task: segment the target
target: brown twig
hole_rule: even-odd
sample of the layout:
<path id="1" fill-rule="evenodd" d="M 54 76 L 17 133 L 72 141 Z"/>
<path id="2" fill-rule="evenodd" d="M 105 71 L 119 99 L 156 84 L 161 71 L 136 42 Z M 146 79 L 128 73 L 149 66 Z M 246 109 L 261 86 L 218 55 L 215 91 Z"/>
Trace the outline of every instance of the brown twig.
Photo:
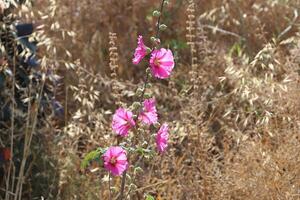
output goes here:
<path id="1" fill-rule="evenodd" d="M 10 150 L 10 155 L 14 156 L 13 155 L 14 137 L 14 132 L 15 120 L 14 122 L 15 114 L 15 99 L 14 101 L 15 93 L 15 87 L 16 77 L 15 79 L 16 73 L 16 53 L 15 55 L 16 49 L 16 45 L 14 42 L 14 55 L 12 61 L 13 72 L 12 83 L 12 98 L 11 96 L 12 102 L 12 107 L 11 124 L 11 133 Z M 8 172 L 6 183 L 6 190 L 9 191 L 10 180 L 11 172 L 11 168 L 13 165 L 13 159 L 11 158 L 9 163 Z M 5 199 L 9 199 L 9 193 L 7 193 L 6 192 Z M 13 184 L 12 187 L 13 189 Z"/>

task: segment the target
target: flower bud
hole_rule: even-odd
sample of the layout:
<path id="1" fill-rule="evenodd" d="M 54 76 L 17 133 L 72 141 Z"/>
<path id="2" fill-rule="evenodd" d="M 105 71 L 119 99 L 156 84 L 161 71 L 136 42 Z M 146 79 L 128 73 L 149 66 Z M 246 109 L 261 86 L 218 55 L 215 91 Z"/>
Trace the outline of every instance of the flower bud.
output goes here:
<path id="1" fill-rule="evenodd" d="M 146 86 L 146 88 L 151 88 L 152 86 L 152 84 L 151 83 L 147 83 Z"/>
<path id="2" fill-rule="evenodd" d="M 148 67 L 146 70 L 146 74 L 149 75 L 151 73 L 151 69 Z"/>
<path id="3" fill-rule="evenodd" d="M 157 38 L 153 36 L 150 38 L 152 42 L 156 42 L 156 40 Z"/>
<path id="4" fill-rule="evenodd" d="M 145 93 L 144 96 L 147 100 L 148 99 L 152 97 L 152 94 L 148 93 Z"/>
<path id="5" fill-rule="evenodd" d="M 150 68 L 149 66 L 146 70 L 146 74 L 148 78 L 148 80 L 151 80 L 153 76 L 152 77 L 152 73 Z M 147 89 L 147 86 L 146 87 Z"/>
<path id="6" fill-rule="evenodd" d="M 161 24 L 159 27 L 160 30 L 166 30 L 167 28 L 168 27 L 164 24 Z"/>
<path id="7" fill-rule="evenodd" d="M 140 108 L 141 106 L 142 105 L 138 102 L 134 102 L 132 105 L 133 109 L 136 110 Z"/>
<path id="8" fill-rule="evenodd" d="M 138 96 L 142 95 L 143 91 L 143 90 L 144 89 L 139 87 L 136 91 L 136 95 Z"/>
<path id="9" fill-rule="evenodd" d="M 147 72 L 147 75 L 149 80 L 153 78 L 153 76 L 149 67 L 149 72 Z"/>
<path id="10" fill-rule="evenodd" d="M 160 128 L 160 123 L 158 122 L 153 124 L 155 128 Z"/>
<path id="11" fill-rule="evenodd" d="M 155 37 L 151 37 L 151 40 L 154 44 L 156 46 L 160 44 L 160 39 Z"/>
<path id="12" fill-rule="evenodd" d="M 148 54 L 152 52 L 152 49 L 148 47 L 146 48 L 147 54 Z"/>
<path id="13" fill-rule="evenodd" d="M 158 11 L 156 10 L 155 11 L 154 10 L 152 14 L 154 17 L 158 17 L 162 14 Z"/>
<path id="14" fill-rule="evenodd" d="M 155 43 L 155 45 L 160 45 L 161 42 L 159 38 L 156 38 Z"/>

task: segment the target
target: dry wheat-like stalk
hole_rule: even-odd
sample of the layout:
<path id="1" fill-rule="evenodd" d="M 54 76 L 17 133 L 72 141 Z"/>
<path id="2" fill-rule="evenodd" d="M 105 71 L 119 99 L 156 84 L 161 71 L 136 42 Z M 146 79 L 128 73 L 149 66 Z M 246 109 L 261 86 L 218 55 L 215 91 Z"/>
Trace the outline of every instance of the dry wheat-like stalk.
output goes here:
<path id="1" fill-rule="evenodd" d="M 121 98 L 121 89 L 116 78 L 117 78 L 118 68 L 119 70 L 119 65 L 118 60 L 119 62 L 119 57 L 117 45 L 117 34 L 115 33 L 109 32 L 109 46 L 110 44 L 109 51 L 109 64 L 111 71 L 111 76 L 113 80 L 112 85 L 112 96 L 115 98 L 116 104 L 117 105 L 121 106 L 122 105 Z"/>
<path id="2" fill-rule="evenodd" d="M 197 33 L 196 26 L 197 25 L 196 23 L 195 8 L 196 6 L 193 0 L 189 0 L 187 10 L 186 9 L 188 19 L 186 22 L 187 28 L 186 26 L 187 32 L 186 36 L 187 40 L 187 44 L 188 44 L 190 48 L 191 63 L 191 75 L 190 73 L 191 78 L 191 82 L 195 83 L 194 84 L 194 87 L 198 87 L 198 84 L 196 83 L 197 79 L 198 81 L 197 74 L 195 73 L 198 67 L 197 51 L 196 40 L 196 31 Z"/>

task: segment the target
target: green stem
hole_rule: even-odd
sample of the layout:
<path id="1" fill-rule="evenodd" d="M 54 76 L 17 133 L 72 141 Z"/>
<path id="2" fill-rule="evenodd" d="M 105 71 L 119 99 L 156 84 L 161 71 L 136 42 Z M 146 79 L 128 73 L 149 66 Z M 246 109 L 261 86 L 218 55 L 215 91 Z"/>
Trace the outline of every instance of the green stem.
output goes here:
<path id="1" fill-rule="evenodd" d="M 111 176 L 110 172 L 108 173 L 109 177 L 109 200 L 113 199 L 112 198 L 111 189 Z"/>
<path id="2" fill-rule="evenodd" d="M 164 6 L 165 2 L 165 0 L 162 0 L 160 8 L 160 14 L 158 18 L 157 26 L 156 33 L 156 38 L 160 37 L 159 36 L 160 26 L 161 18 Z"/>
<path id="3" fill-rule="evenodd" d="M 160 37 L 159 36 L 160 26 L 161 21 L 161 17 L 163 10 L 165 2 L 165 0 L 162 0 L 160 7 L 160 16 L 159 14 L 158 20 L 156 26 L 157 26 L 156 29 L 156 38 Z M 125 171 L 122 176 L 121 189 L 120 193 L 119 200 L 122 200 L 124 195 L 125 185 L 126 181 L 126 177 L 127 171 Z M 140 98 L 140 103 L 142 104 L 144 99 L 144 95 L 146 90 L 146 87 L 149 81 L 149 75 L 146 71 L 146 78 L 144 84 L 143 91 Z"/>

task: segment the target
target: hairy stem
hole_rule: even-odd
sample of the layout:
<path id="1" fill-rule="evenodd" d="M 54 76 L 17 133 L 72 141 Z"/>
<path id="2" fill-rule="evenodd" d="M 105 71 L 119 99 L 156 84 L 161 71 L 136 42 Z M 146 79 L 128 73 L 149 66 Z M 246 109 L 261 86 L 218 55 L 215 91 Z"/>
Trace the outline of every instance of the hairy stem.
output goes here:
<path id="1" fill-rule="evenodd" d="M 163 10 L 165 2 L 165 0 L 162 0 L 160 7 L 160 14 L 158 18 L 158 20 L 156 26 L 156 38 L 159 38 L 160 28 L 161 21 L 161 17 Z M 120 193 L 119 200 L 122 200 L 124 195 L 125 186 L 126 182 L 126 179 L 127 171 L 125 171 L 122 176 L 121 189 Z M 144 83 L 143 90 L 140 99 L 140 103 L 142 104 L 144 100 L 144 96 L 146 89 L 146 87 L 149 81 L 149 75 L 146 71 L 146 77 Z"/>
<path id="2" fill-rule="evenodd" d="M 111 189 L 111 175 L 109 171 L 109 200 L 113 199 L 112 198 Z"/>
<path id="3" fill-rule="evenodd" d="M 162 0 L 160 8 L 160 14 L 158 18 L 156 30 L 156 38 L 160 37 L 159 36 L 160 27 L 161 19 L 162 14 L 165 2 L 165 0 Z"/>

